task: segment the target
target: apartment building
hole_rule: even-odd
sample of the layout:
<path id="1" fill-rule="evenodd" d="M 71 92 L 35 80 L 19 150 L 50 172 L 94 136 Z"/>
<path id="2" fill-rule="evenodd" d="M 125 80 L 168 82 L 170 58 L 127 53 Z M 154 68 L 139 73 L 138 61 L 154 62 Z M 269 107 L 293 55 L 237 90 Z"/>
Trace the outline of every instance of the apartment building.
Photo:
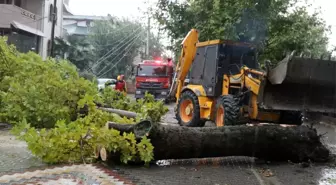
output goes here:
<path id="1" fill-rule="evenodd" d="M 54 0 L 0 0 L 0 35 L 4 36 L 8 36 L 8 40 L 9 44 L 14 44 L 19 51 L 23 52 L 34 51 L 40 54 L 44 58 L 49 57 L 51 43 L 52 27 L 52 11 L 54 7 Z M 57 20 L 55 28 L 55 37 L 61 37 L 63 30 L 62 26 L 63 18 L 63 13 L 71 15 L 71 13 L 68 6 L 69 0 L 57 0 Z"/>

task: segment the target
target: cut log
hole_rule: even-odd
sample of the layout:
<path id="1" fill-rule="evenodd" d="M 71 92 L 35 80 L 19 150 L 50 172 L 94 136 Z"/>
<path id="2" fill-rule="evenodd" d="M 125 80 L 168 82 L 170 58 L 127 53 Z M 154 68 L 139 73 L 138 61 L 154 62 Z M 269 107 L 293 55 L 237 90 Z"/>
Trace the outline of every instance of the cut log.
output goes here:
<path id="1" fill-rule="evenodd" d="M 106 161 L 108 157 L 106 149 L 103 147 L 101 147 L 100 150 L 99 154 L 102 161 Z"/>
<path id="2" fill-rule="evenodd" d="M 321 143 L 320 138 L 317 134 L 316 130 L 305 126 L 285 127 L 278 125 L 268 125 L 250 126 L 244 125 L 238 126 L 216 127 L 210 127 L 196 128 L 172 126 L 157 124 L 153 124 L 149 121 L 143 121 L 134 125 L 128 125 L 108 124 L 110 129 L 115 129 L 124 132 L 134 132 L 137 138 L 147 135 L 154 147 L 154 156 L 155 160 L 170 159 L 202 158 L 209 157 L 238 156 L 244 156 L 255 157 L 261 159 L 275 161 L 285 161 L 290 160 L 294 162 L 310 161 L 323 162 L 329 160 L 329 150 Z"/>

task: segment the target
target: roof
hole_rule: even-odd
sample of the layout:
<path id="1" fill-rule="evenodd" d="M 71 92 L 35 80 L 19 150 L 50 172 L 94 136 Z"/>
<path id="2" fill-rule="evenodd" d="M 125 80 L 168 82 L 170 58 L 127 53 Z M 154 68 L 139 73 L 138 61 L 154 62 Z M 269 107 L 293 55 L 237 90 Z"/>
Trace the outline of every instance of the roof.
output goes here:
<path id="1" fill-rule="evenodd" d="M 80 20 L 107 20 L 111 18 L 107 16 L 96 16 L 80 15 L 64 15 L 63 18 L 64 19 Z"/>
<path id="2" fill-rule="evenodd" d="M 17 29 L 19 29 L 33 34 L 36 35 L 43 37 L 45 37 L 44 33 L 41 31 L 35 28 L 30 27 L 26 25 L 19 23 L 15 21 L 12 21 L 11 25 L 15 27 Z"/>
<path id="3" fill-rule="evenodd" d="M 73 15 L 73 14 L 68 4 L 69 3 L 64 2 L 63 5 L 65 12 L 69 13 L 69 14 Z"/>

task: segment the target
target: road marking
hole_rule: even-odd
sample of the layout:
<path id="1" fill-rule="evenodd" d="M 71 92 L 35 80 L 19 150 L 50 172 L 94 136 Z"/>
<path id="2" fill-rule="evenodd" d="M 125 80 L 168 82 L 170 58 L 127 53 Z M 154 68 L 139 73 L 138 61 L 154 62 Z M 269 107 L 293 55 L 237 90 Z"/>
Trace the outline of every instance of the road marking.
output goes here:
<path id="1" fill-rule="evenodd" d="M 267 179 L 262 177 L 255 169 L 251 169 L 251 170 L 257 179 L 260 185 L 283 185 L 276 177 L 276 176 L 271 177 L 267 177 Z M 266 180 L 266 184 L 265 182 Z"/>
<path id="2" fill-rule="evenodd" d="M 254 174 L 258 181 L 260 185 L 266 185 L 264 182 L 264 181 L 259 174 L 259 173 L 256 172 L 255 169 L 252 168 L 251 170 L 253 174 Z"/>

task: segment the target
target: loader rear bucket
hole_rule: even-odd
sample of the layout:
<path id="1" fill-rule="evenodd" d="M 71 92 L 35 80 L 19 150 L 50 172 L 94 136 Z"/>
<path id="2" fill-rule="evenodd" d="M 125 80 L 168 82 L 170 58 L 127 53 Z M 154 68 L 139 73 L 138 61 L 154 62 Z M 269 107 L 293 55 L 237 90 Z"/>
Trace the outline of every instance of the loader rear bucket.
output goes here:
<path id="1" fill-rule="evenodd" d="M 282 60 L 276 67 L 268 71 L 267 80 L 263 81 L 259 102 L 261 102 L 262 107 L 266 109 L 281 110 L 301 111 L 325 113 L 336 113 L 336 61 L 318 59 L 306 58 L 291 55 Z"/>

